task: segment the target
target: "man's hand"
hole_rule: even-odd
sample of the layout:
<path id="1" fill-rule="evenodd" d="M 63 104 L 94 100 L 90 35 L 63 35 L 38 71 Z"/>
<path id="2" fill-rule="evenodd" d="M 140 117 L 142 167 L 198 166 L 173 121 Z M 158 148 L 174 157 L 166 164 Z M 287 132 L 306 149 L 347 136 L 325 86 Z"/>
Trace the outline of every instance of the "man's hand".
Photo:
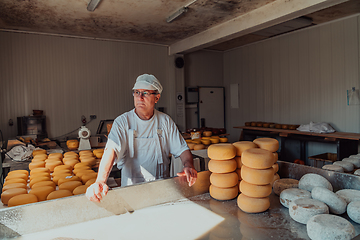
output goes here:
<path id="1" fill-rule="evenodd" d="M 194 168 L 190 167 L 184 167 L 182 172 L 176 174 L 180 177 L 184 177 L 186 176 L 187 181 L 189 185 L 190 188 L 196 181 L 197 179 L 197 172 Z"/>
<path id="2" fill-rule="evenodd" d="M 100 202 L 102 199 L 102 197 L 107 195 L 109 188 L 105 183 L 97 182 L 95 182 L 87 188 L 86 195 L 87 198 L 91 201 L 96 202 Z"/>

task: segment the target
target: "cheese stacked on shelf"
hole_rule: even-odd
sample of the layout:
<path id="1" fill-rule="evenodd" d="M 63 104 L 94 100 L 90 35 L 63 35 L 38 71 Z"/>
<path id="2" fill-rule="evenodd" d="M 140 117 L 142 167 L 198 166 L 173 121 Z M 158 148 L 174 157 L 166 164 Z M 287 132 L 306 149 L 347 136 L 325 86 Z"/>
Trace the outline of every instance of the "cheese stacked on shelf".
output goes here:
<path id="1" fill-rule="evenodd" d="M 211 160 L 209 161 L 208 166 L 210 172 L 212 172 L 210 176 L 210 183 L 209 192 L 211 197 L 218 200 L 229 200 L 237 197 L 238 193 L 238 176 L 236 172 L 237 167 L 237 163 L 234 158 L 236 155 L 236 148 L 232 144 L 228 143 L 211 144 L 208 149 L 208 155 Z"/>

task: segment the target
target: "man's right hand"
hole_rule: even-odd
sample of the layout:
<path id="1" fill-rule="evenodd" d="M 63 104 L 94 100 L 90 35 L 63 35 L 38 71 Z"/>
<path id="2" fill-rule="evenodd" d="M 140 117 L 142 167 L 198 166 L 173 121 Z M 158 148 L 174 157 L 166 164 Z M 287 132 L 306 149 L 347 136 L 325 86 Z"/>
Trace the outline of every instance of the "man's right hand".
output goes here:
<path id="1" fill-rule="evenodd" d="M 106 183 L 96 182 L 95 182 L 87 188 L 86 195 L 87 198 L 91 201 L 96 202 L 100 202 L 102 199 L 102 197 L 107 195 L 109 188 Z"/>

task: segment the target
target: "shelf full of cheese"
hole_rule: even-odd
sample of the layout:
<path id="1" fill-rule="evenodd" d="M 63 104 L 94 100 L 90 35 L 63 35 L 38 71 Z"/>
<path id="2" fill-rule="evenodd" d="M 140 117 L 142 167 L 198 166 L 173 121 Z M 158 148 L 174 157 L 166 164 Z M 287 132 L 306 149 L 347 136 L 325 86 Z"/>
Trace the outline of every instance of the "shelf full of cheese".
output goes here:
<path id="1" fill-rule="evenodd" d="M 186 139 L 186 141 L 190 150 L 199 150 L 208 148 L 211 144 L 224 143 L 228 142 L 228 138 L 224 134 L 220 135 L 213 135 L 212 131 L 203 131 L 202 134 L 199 130 L 198 132 L 192 132 L 191 135 L 191 139 Z"/>

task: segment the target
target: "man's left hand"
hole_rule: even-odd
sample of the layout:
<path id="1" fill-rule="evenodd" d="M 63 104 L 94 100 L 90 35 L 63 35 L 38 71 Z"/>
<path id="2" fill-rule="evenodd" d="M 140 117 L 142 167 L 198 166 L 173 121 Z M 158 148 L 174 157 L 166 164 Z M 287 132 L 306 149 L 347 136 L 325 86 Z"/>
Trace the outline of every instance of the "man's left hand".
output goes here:
<path id="1" fill-rule="evenodd" d="M 188 167 L 184 167 L 182 172 L 176 174 L 180 177 L 184 177 L 186 176 L 187 181 L 189 185 L 190 188 L 196 181 L 197 179 L 197 172 L 194 168 Z"/>

